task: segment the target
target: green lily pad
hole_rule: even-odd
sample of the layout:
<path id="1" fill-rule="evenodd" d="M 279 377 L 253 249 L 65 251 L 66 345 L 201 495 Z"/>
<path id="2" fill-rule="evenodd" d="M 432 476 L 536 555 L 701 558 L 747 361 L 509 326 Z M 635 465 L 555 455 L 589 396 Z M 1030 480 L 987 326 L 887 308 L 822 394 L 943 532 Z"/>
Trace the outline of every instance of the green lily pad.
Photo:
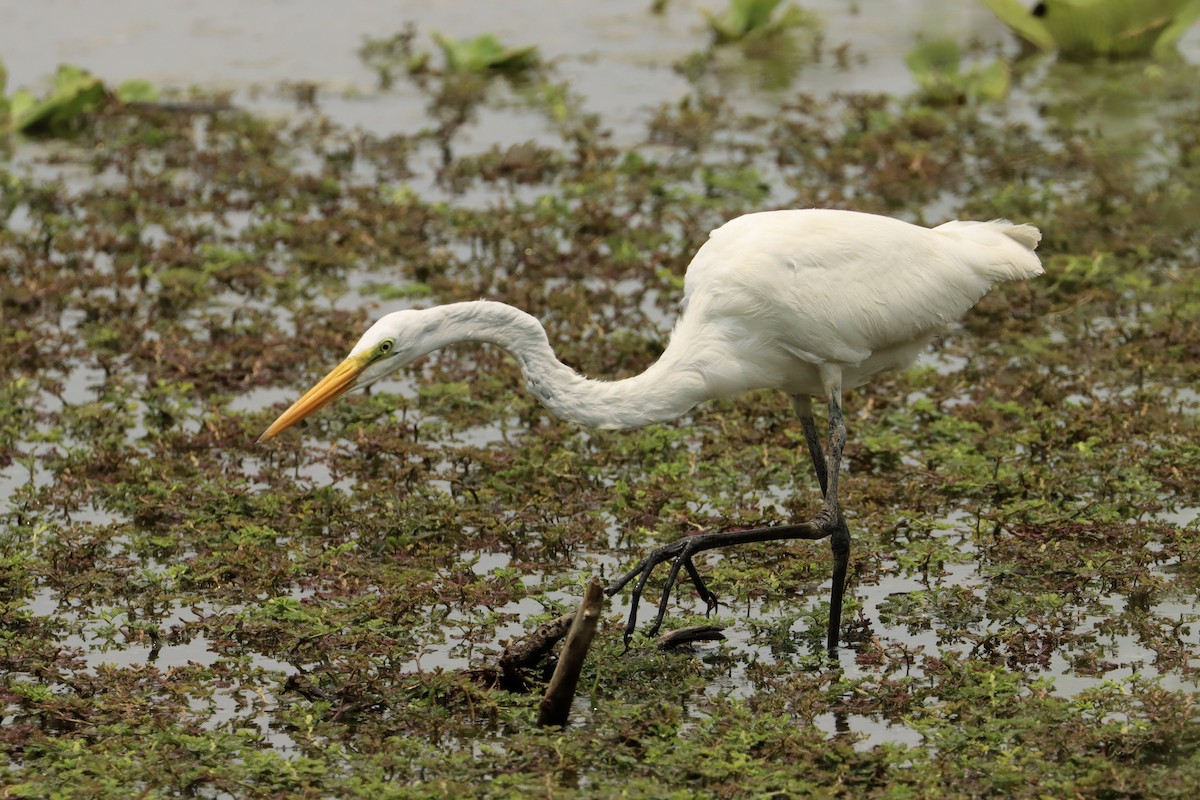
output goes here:
<path id="1" fill-rule="evenodd" d="M 773 19 L 773 15 L 782 0 L 731 0 L 728 7 L 720 16 L 704 11 L 714 40 L 719 44 L 772 36 L 790 28 L 810 23 L 812 18 L 796 5 L 788 5 L 780 16 Z"/>
<path id="2" fill-rule="evenodd" d="M 1046 0 L 1033 10 L 1017 0 L 982 0 L 992 11 L 1018 34 L 1040 49 L 1058 51 L 1068 58 L 1084 59 L 1096 57 L 1131 58 L 1163 53 L 1175 44 L 1200 15 L 1200 0 L 1141 0 L 1135 3 L 1128 0 Z"/>
<path id="3" fill-rule="evenodd" d="M 44 132 L 57 133 L 68 129 L 84 115 L 100 107 L 105 100 L 105 89 L 100 79 L 73 65 L 61 65 L 55 77 L 55 87 L 48 97 L 40 101 L 24 90 L 14 93 L 10 100 L 10 112 L 15 130 L 28 133 Z"/>
<path id="4" fill-rule="evenodd" d="M 538 60 L 537 46 L 504 47 L 494 35 L 485 34 L 469 40 L 457 40 L 434 33 L 434 40 L 443 51 L 447 70 L 453 72 L 466 72 L 480 74 L 496 71 L 501 72 L 520 72 L 531 68 Z"/>

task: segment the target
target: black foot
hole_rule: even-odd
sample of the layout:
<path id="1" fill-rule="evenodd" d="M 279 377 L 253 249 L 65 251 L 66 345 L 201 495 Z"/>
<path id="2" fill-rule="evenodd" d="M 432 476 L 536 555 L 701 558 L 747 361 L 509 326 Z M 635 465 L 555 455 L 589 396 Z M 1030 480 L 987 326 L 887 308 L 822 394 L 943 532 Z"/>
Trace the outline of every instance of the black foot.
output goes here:
<path id="1" fill-rule="evenodd" d="M 627 650 L 636 626 L 638 608 L 645 585 L 655 567 L 669 560 L 674 560 L 664 590 L 655 622 L 648 631 L 649 636 L 657 633 L 665 616 L 670 591 L 677 579 L 680 568 L 684 568 L 701 598 L 705 601 L 707 609 L 706 614 L 710 614 L 720 606 L 716 595 L 709 589 L 692 561 L 692 555 L 705 547 L 700 546 L 708 535 L 700 534 L 683 538 L 673 543 L 656 548 L 615 584 L 606 590 L 609 596 L 613 596 L 634 578 L 640 576 L 632 591 L 630 614 L 624 630 L 624 642 Z"/>
<path id="2" fill-rule="evenodd" d="M 692 561 L 695 554 L 706 550 L 746 543 L 779 540 L 826 538 L 846 528 L 839 511 L 825 507 L 811 522 L 794 525 L 692 535 L 654 549 L 632 569 L 606 591 L 609 596 L 614 595 L 637 576 L 638 580 L 631 593 L 631 608 L 624 632 L 624 640 L 627 649 L 636 627 L 638 609 L 644 588 L 655 567 L 668 561 L 673 561 L 665 584 L 655 620 L 648 630 L 649 636 L 657 633 L 665 617 L 671 590 L 676 582 L 681 568 L 686 570 L 699 595 L 706 603 L 709 614 L 718 607 L 718 598 L 708 589 Z M 831 619 L 831 647 L 836 648 L 836 622 Z"/>

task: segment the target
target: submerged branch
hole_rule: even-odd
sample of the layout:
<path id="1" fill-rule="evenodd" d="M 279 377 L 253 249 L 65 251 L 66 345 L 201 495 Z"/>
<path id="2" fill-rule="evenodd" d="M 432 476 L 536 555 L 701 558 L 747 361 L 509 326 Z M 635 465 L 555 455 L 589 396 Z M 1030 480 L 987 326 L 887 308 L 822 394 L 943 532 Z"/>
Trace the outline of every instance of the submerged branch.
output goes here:
<path id="1" fill-rule="evenodd" d="M 589 584 L 582 603 L 575 615 L 556 669 L 540 705 L 538 724 L 543 727 L 554 725 L 565 727 L 578 682 L 579 676 L 598 623 L 603 606 L 604 598 L 603 586 L 597 578 L 593 578 Z"/>

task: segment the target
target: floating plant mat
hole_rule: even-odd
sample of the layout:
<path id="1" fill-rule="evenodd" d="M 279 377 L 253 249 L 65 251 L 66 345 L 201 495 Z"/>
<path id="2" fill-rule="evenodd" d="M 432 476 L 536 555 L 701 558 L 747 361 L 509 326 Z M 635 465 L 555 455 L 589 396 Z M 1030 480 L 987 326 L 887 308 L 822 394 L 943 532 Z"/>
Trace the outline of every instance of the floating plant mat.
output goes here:
<path id="1" fill-rule="evenodd" d="M 106 106 L 67 143 L 21 144 L 2 169 L 0 408 L 0 688 L 0 785 L 11 796 L 526 796 L 969 795 L 1189 796 L 1200 777 L 1195 695 L 1200 658 L 1197 360 L 1200 354 L 1196 132 L 1200 94 L 1175 91 L 1156 110 L 1155 136 L 1103 139 L 1077 104 L 1052 105 L 1034 122 L 1013 121 L 1004 109 L 1054 100 L 1020 85 L 1000 106 L 926 106 L 914 99 L 870 94 L 790 99 L 768 118 L 749 115 L 704 90 L 648 112 L 640 145 L 617 145 L 569 92 L 566 116 L 499 98 L 540 133 L 538 143 L 463 144 L 464 129 L 430 124 L 387 138 L 349 128 L 306 105 L 279 121 L 206 100 L 185 107 Z M 769 205 L 854 207 L 922 222 L 1003 216 L 1042 227 L 1045 277 L 994 291 L 916 367 L 849 394 L 845 505 L 855 542 L 843 645 L 834 666 L 822 654 L 830 560 L 823 542 L 746 547 L 704 559 L 726 639 L 667 654 L 643 638 L 622 652 L 623 595 L 607 606 L 565 731 L 536 727 L 537 694 L 506 693 L 477 680 L 510 640 L 575 606 L 590 575 L 612 578 L 650 547 L 694 529 L 789 521 L 818 505 L 801 433 L 784 398 L 765 392 L 698 408 L 680 422 L 626 433 L 586 432 L 555 421 L 521 389 L 516 365 L 494 348 L 439 351 L 376 390 L 341 401 L 266 448 L 253 440 L 383 309 L 487 297 L 514 303 L 543 320 L 562 359 L 590 376 L 630 376 L 658 357 L 678 300 L 683 269 L 708 230 L 734 215 Z M 686 586 L 674 594 L 668 626 L 702 623 L 703 605 Z"/>

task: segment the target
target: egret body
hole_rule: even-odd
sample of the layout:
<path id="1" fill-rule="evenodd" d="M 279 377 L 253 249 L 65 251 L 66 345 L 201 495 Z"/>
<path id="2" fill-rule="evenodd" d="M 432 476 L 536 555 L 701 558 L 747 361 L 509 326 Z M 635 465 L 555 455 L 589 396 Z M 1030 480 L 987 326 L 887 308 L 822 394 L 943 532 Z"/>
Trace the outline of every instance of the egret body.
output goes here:
<path id="1" fill-rule="evenodd" d="M 680 315 L 661 358 L 640 375 L 610 382 L 585 378 L 557 359 L 540 322 L 514 306 L 488 301 L 455 303 L 422 310 L 403 310 L 382 317 L 361 338 L 345 360 L 288 409 L 259 438 L 265 442 L 353 388 L 367 386 L 433 350 L 461 342 L 492 343 L 510 352 L 520 365 L 527 389 L 557 417 L 588 427 L 624 430 L 673 419 L 703 401 L 767 387 L 787 393 L 801 421 L 824 499 L 814 518 L 798 524 L 688 536 L 653 551 L 609 590 L 612 595 L 637 576 L 625 637 L 633 632 L 641 593 L 655 565 L 673 562 L 652 632 L 662 623 L 671 586 L 683 568 L 711 609 L 717 603 L 691 560 L 696 552 L 752 541 L 830 538 L 834 564 L 827 646 L 836 650 L 851 539 L 836 494 L 845 433 L 842 392 L 864 385 L 881 372 L 910 366 L 935 336 L 968 311 L 996 282 L 1034 278 L 1044 271 L 1034 251 L 1041 237 L 1036 227 L 1005 222 L 952 221 L 931 229 L 882 216 L 839 210 L 784 210 L 746 214 L 714 230 L 687 269 Z M 822 398 L 829 406 L 829 447 L 824 452 L 811 414 L 813 396 Z"/>

